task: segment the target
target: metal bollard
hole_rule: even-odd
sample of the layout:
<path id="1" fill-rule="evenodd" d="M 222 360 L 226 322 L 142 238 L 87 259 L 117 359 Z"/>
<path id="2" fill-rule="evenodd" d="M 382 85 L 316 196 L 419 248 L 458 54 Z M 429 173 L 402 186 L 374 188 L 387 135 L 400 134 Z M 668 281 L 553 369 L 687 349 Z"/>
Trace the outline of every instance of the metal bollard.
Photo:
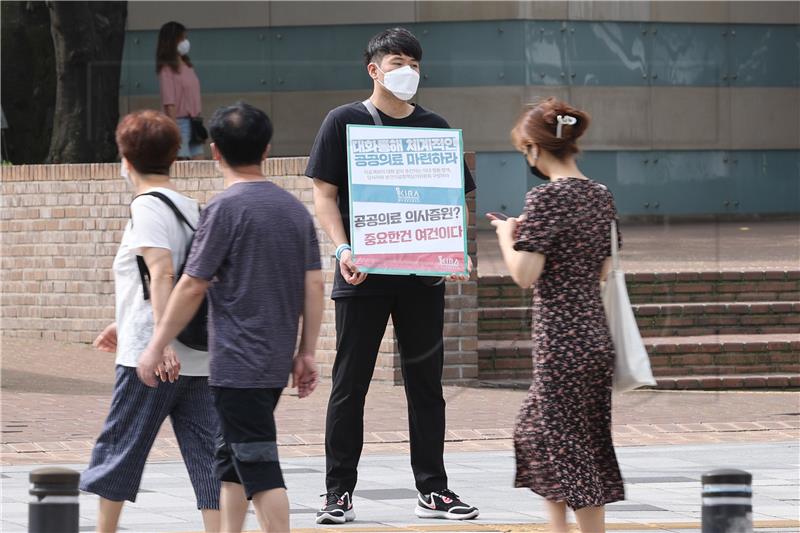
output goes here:
<path id="1" fill-rule="evenodd" d="M 733 469 L 722 469 L 708 472 L 702 475 L 702 533 L 753 533 L 752 516 L 752 475 L 744 471 Z"/>
<path id="2" fill-rule="evenodd" d="M 78 472 L 69 469 L 56 467 L 47 467 L 30 472 L 29 479 L 32 485 L 29 492 L 34 497 L 29 503 L 29 514 L 28 533 L 79 533 L 79 494 L 78 485 L 80 476 Z"/>

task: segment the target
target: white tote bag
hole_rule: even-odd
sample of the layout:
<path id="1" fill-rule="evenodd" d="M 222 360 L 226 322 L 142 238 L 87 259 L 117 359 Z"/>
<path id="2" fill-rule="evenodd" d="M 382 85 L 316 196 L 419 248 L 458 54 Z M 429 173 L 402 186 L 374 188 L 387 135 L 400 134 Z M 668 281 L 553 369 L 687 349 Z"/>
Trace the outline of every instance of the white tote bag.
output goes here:
<path id="1" fill-rule="evenodd" d="M 649 362 L 649 357 L 642 340 L 628 296 L 624 272 L 620 270 L 616 221 L 611 223 L 612 269 L 608 275 L 603 293 L 603 301 L 611 336 L 615 347 L 615 365 L 613 379 L 613 392 L 625 392 L 644 386 L 656 386 Z"/>

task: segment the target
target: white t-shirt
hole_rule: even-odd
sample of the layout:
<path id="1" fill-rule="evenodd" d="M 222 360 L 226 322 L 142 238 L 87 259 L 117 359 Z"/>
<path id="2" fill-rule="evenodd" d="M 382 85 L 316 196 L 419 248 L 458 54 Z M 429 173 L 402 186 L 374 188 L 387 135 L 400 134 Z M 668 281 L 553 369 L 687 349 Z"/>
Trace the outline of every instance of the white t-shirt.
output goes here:
<path id="1" fill-rule="evenodd" d="M 141 248 L 163 248 L 171 251 L 175 275 L 185 259 L 186 250 L 192 232 L 161 199 L 151 196 L 140 196 L 131 203 L 131 219 L 125 228 L 121 243 L 113 264 L 115 283 L 117 334 L 117 351 L 116 364 L 129 367 L 136 367 L 139 355 L 143 352 L 151 338 L 154 328 L 151 301 L 143 299 L 143 289 L 136 257 Z M 209 376 L 209 353 L 192 349 L 175 340 L 172 345 L 181 363 L 180 375 L 193 376 Z M 165 194 L 180 210 L 193 227 L 197 228 L 199 213 L 197 202 L 170 189 L 158 187 L 150 189 Z"/>

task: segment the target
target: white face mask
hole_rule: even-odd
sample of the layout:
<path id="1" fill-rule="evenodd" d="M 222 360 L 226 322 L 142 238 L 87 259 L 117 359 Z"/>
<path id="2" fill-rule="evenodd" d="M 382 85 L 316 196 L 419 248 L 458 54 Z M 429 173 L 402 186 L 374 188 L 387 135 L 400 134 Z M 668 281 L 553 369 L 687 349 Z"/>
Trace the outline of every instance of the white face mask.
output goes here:
<path id="1" fill-rule="evenodd" d="M 129 188 L 133 189 L 134 185 L 129 173 L 127 166 L 123 163 L 121 165 L 120 174 L 121 176 L 129 187 Z"/>
<path id="2" fill-rule="evenodd" d="M 177 48 L 178 53 L 182 56 L 184 56 L 188 54 L 190 50 L 190 43 L 188 39 L 185 39 L 178 43 Z"/>
<path id="3" fill-rule="evenodd" d="M 376 63 L 376 67 L 384 74 L 384 81 L 380 83 L 395 96 L 399 99 L 406 101 L 412 98 L 416 93 L 418 88 L 420 77 L 419 73 L 408 65 L 385 73 Z"/>

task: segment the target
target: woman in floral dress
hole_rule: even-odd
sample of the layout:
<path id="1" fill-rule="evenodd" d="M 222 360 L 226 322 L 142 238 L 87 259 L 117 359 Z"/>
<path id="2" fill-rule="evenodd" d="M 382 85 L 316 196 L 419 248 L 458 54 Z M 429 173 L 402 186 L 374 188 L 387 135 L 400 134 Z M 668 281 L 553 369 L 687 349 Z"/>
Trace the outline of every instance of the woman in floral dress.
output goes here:
<path id="1" fill-rule="evenodd" d="M 533 173 L 548 183 L 532 189 L 526 196 L 525 209 L 521 217 L 494 221 L 503 258 L 515 282 L 525 288 L 534 286 L 533 317 L 533 376 L 528 395 L 519 412 L 515 430 L 516 486 L 528 488 L 546 499 L 553 532 L 567 532 L 566 507 L 573 509 L 582 533 L 604 532 L 604 505 L 624 499 L 624 488 L 612 442 L 611 423 L 611 399 L 614 352 L 601 300 L 600 283 L 610 268 L 610 228 L 617 215 L 612 195 L 605 186 L 584 176 L 576 165 L 577 139 L 588 129 L 590 115 L 552 97 L 525 110 L 512 131 L 513 144 L 524 155 Z"/>

